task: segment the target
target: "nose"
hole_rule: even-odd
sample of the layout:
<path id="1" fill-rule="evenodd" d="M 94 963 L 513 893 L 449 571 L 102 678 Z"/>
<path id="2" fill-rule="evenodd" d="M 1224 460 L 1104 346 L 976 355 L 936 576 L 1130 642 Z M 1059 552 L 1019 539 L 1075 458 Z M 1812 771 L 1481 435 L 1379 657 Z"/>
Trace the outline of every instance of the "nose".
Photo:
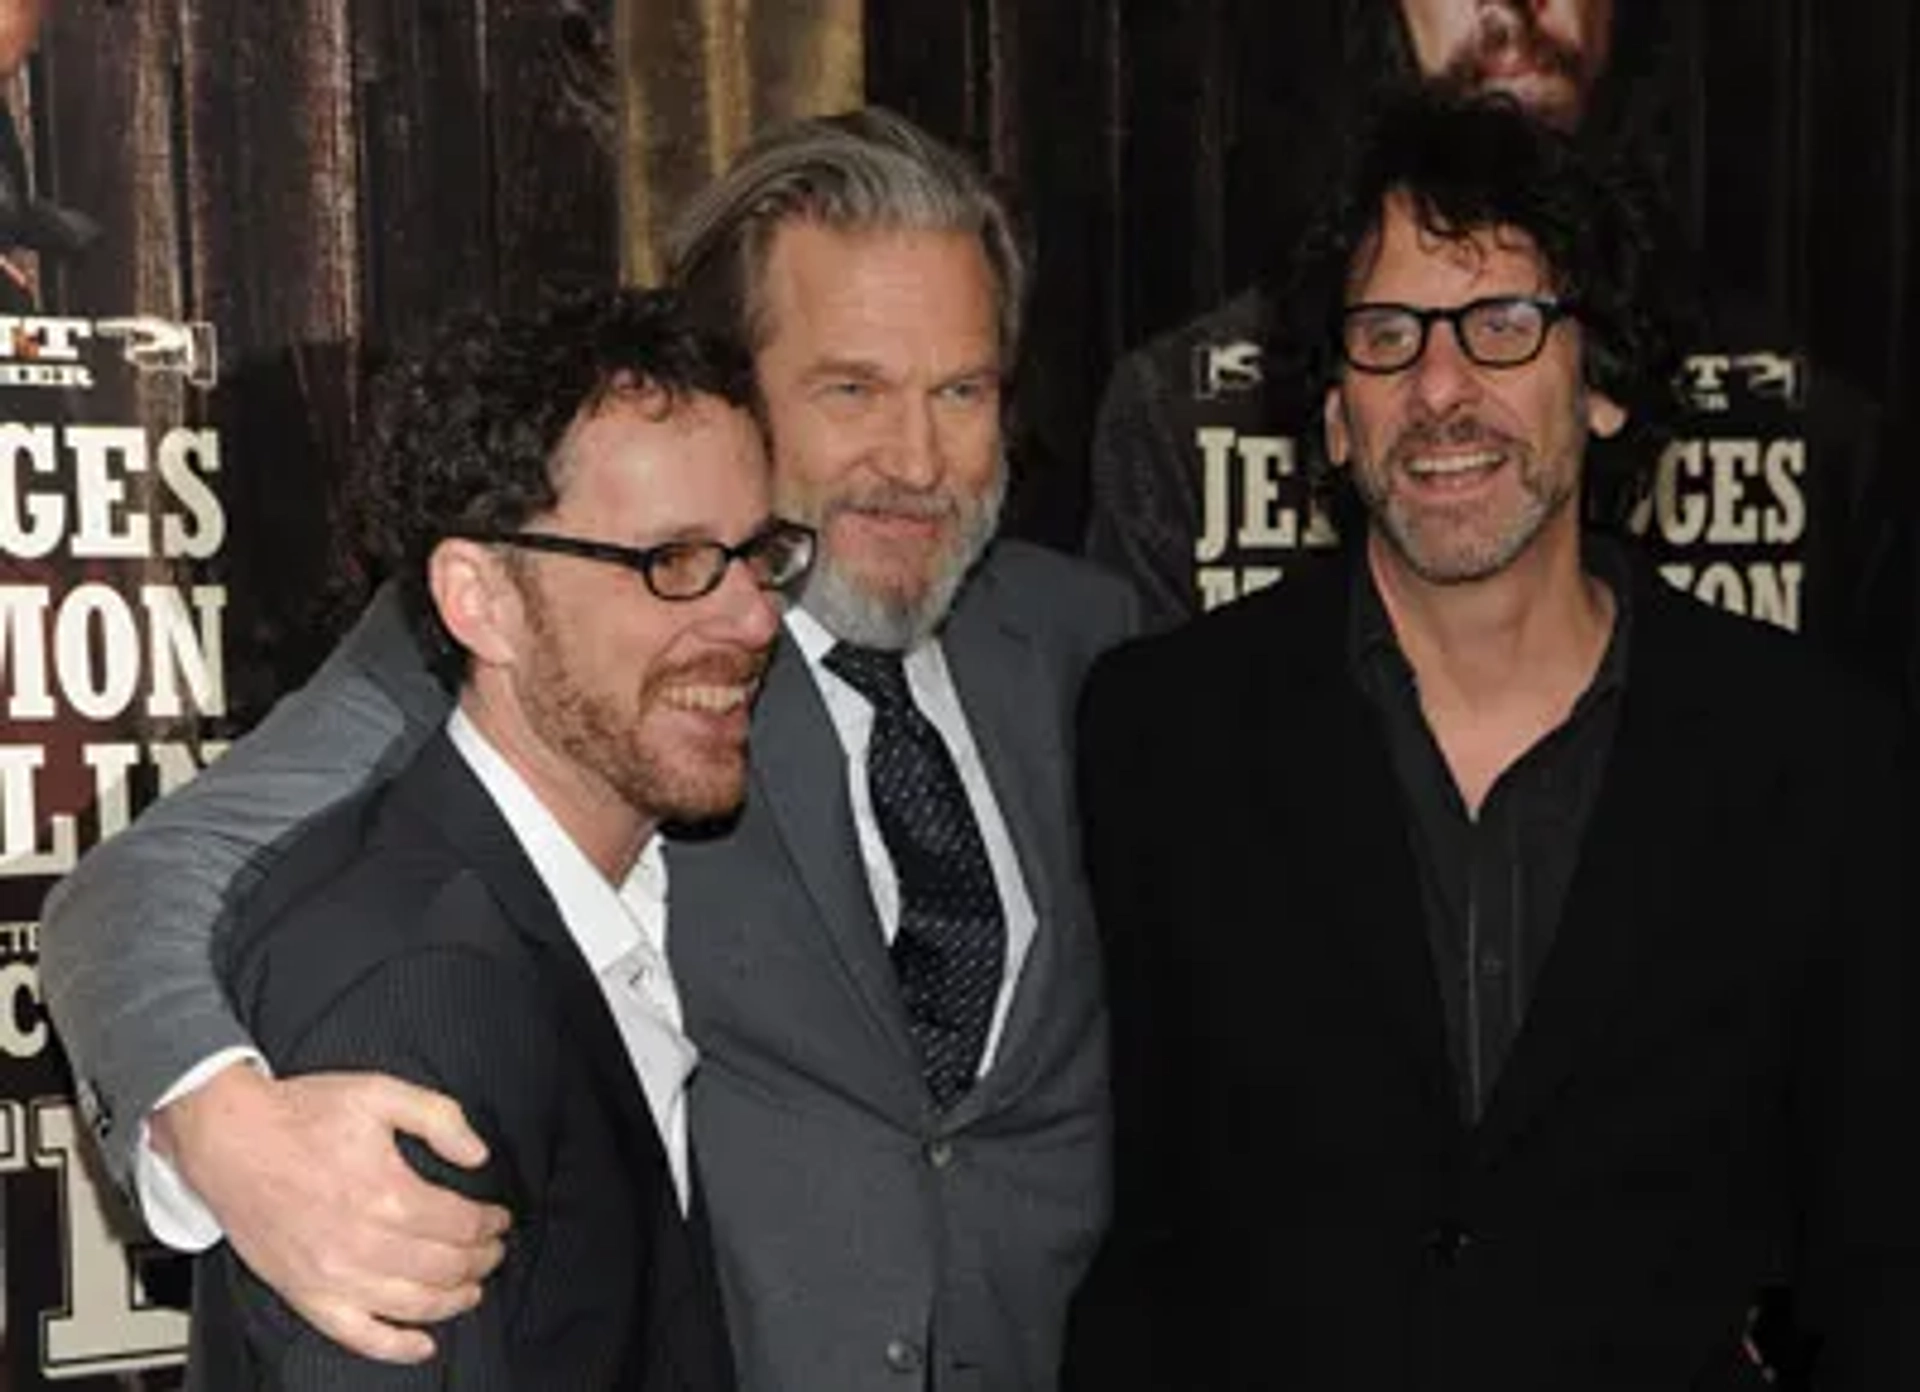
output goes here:
<path id="1" fill-rule="evenodd" d="M 761 588 L 755 581 L 747 565 L 737 560 L 728 566 L 721 583 L 705 600 L 713 609 L 712 622 L 717 632 L 743 647 L 759 649 L 771 643 L 779 628 L 781 609 L 774 592 Z"/>
<path id="2" fill-rule="evenodd" d="M 1423 353 L 1411 369 L 1412 390 L 1419 401 L 1436 415 L 1443 415 L 1459 403 L 1476 395 L 1479 389 L 1479 380 L 1476 367 L 1465 354 L 1458 340 L 1456 326 L 1444 321 L 1435 321 L 1431 326 Z"/>
<path id="3" fill-rule="evenodd" d="M 941 480 L 945 471 L 945 454 L 934 402 L 929 397 L 909 396 L 902 403 L 891 449 L 885 452 L 884 472 L 895 482 L 917 490 L 933 489 Z"/>

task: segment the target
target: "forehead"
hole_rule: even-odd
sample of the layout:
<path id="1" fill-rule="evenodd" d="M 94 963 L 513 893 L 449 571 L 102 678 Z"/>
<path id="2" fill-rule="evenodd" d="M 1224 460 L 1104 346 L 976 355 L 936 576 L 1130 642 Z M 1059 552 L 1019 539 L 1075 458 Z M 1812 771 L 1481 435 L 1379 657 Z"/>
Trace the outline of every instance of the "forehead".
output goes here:
<path id="1" fill-rule="evenodd" d="M 561 445 L 556 472 L 558 511 L 636 536 L 734 526 L 743 503 L 751 509 L 764 494 L 766 469 L 758 432 L 746 410 L 701 393 L 673 399 L 658 391 L 614 391 L 590 414 L 577 419 Z"/>
<path id="2" fill-rule="evenodd" d="M 762 288 L 769 346 L 802 341 L 824 354 L 919 357 L 934 349 L 944 356 L 993 357 L 997 328 L 994 275 L 979 237 L 967 232 L 902 229 L 844 230 L 797 219 L 776 230 L 765 263 Z"/>
<path id="3" fill-rule="evenodd" d="M 1499 226 L 1446 234 L 1420 225 L 1406 196 L 1397 192 L 1384 203 L 1380 224 L 1358 249 L 1351 267 L 1347 290 L 1347 302 L 1390 301 L 1444 307 L 1487 295 L 1540 293 L 1553 288 L 1551 272 L 1530 235 L 1517 227 Z"/>

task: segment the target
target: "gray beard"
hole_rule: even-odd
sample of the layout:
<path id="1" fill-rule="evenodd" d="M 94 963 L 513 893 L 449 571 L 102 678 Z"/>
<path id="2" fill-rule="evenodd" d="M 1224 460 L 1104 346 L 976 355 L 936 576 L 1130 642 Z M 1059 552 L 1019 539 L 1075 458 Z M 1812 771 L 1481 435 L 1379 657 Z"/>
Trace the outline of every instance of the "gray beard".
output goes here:
<path id="1" fill-rule="evenodd" d="M 956 536 L 926 587 L 915 600 L 871 593 L 835 564 L 830 552 L 823 552 L 809 573 L 799 603 L 837 639 L 860 646 L 889 651 L 907 651 L 931 637 L 945 619 L 964 580 L 986 550 L 998 528 L 1006 490 L 1006 471 L 1002 469 L 993 487 Z"/>

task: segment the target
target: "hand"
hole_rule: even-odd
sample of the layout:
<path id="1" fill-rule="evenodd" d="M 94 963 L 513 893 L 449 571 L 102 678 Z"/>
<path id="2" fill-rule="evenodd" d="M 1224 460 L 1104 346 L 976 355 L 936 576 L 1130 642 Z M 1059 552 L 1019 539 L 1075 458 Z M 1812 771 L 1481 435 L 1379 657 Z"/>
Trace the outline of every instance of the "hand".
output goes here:
<path id="1" fill-rule="evenodd" d="M 469 1169 L 485 1162 L 488 1150 L 453 1100 L 429 1090 L 380 1075 L 316 1074 L 274 1080 L 238 1063 L 151 1116 L 151 1139 L 210 1208 L 246 1265 L 322 1333 L 362 1356 L 390 1362 L 419 1362 L 434 1354 L 429 1334 L 399 1325 L 442 1322 L 479 1304 L 482 1281 L 503 1258 L 507 1211 L 428 1184 L 408 1165 L 395 1144 L 394 1131 L 413 1134 L 447 1162 Z"/>

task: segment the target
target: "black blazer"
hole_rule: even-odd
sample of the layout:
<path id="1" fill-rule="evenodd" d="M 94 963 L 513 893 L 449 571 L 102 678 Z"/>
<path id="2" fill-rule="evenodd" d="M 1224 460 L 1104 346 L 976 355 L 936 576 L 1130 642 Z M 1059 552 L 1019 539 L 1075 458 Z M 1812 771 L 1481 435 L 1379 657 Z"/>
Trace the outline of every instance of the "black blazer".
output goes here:
<path id="1" fill-rule="evenodd" d="M 1920 1032 L 1914 771 L 1889 717 L 1785 636 L 1707 610 L 1639 569 L 1621 721 L 1552 952 L 1484 1119 L 1469 1130 L 1456 1105 L 1405 812 L 1374 711 L 1353 682 L 1347 651 L 1349 577 L 1335 566 L 1109 656 L 1092 676 L 1081 719 L 1082 814 L 1110 981 L 1117 1135 L 1115 1227 L 1076 1309 L 1071 1365 L 1076 1388 L 1662 1392 L 1763 1386 L 1741 1346 L 1748 1308 L 1769 1278 L 1789 1275 L 1819 1351 L 1819 1388 L 1920 1389 Z"/>
<path id="2" fill-rule="evenodd" d="M 443 732 L 389 786 L 337 808 L 294 842 L 222 940 L 221 974 L 243 1020 L 280 1074 L 343 1069 L 384 1070 L 451 1093 L 490 1146 L 489 1163 L 472 1175 L 440 1164 L 415 1145 L 408 1158 L 433 1178 L 506 1205 L 514 1215 L 505 1258 L 478 1309 L 434 1329 L 439 1355 L 413 1370 L 370 1364 L 347 1353 L 301 1322 L 222 1245 L 197 1266 L 192 1359 L 194 1382 L 209 1388 L 617 1388 L 664 1392 L 726 1392 L 733 1380 L 701 1211 L 683 1221 L 645 1097 L 599 987 L 505 821 Z"/>

